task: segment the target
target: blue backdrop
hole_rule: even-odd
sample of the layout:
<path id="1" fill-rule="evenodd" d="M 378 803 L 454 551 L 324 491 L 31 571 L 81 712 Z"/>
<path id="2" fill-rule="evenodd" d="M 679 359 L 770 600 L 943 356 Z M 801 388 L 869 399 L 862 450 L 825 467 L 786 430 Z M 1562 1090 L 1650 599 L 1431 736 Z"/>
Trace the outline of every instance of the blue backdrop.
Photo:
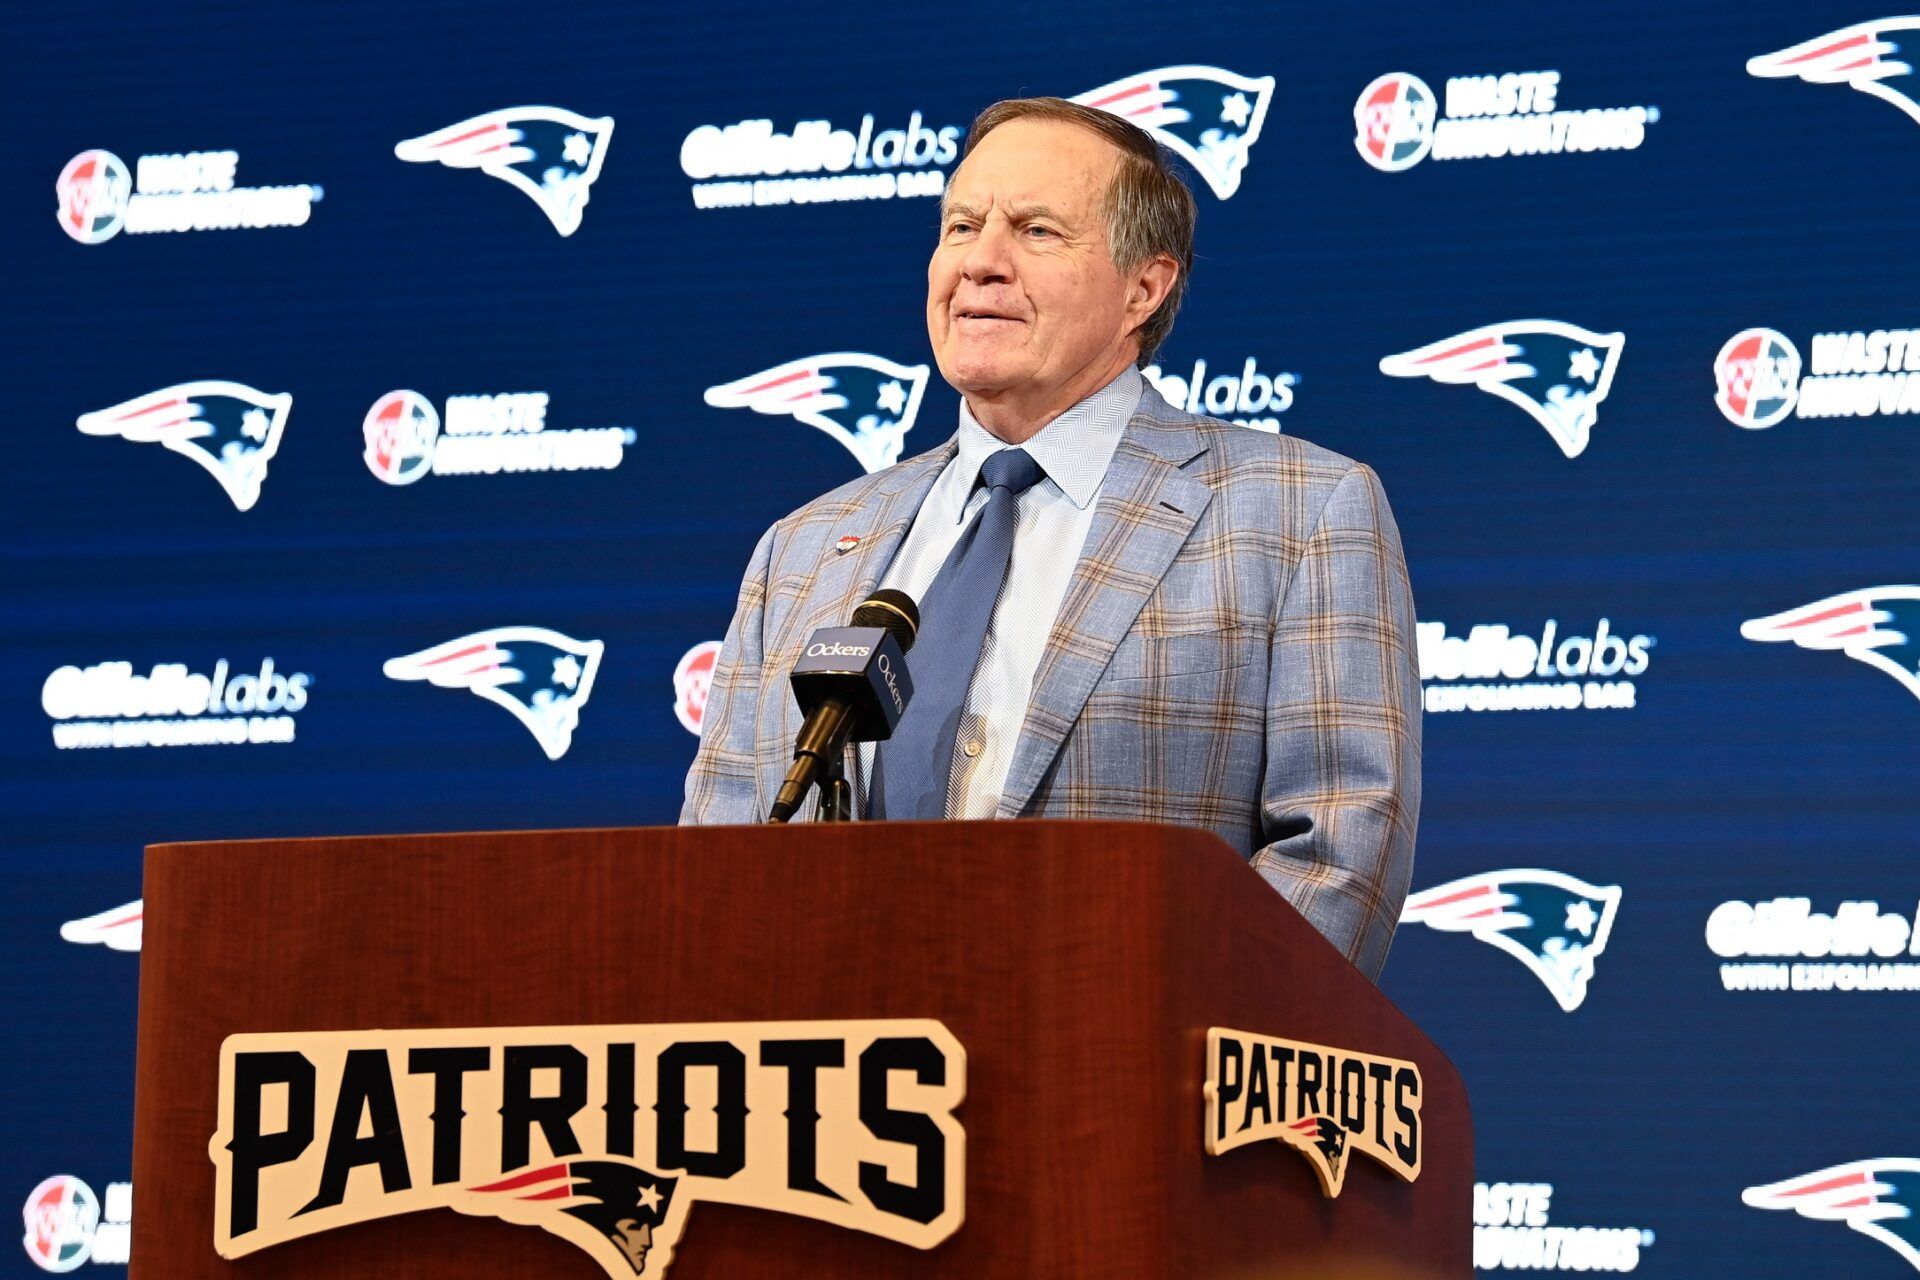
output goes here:
<path id="1" fill-rule="evenodd" d="M 1087 95 L 1152 127 L 1193 166 L 1201 215 L 1192 296 L 1153 374 L 1170 396 L 1362 458 L 1381 473 L 1404 533 L 1422 626 L 1427 782 L 1411 908 L 1382 981 L 1466 1074 L 1479 1128 L 1478 1262 L 1484 1267 L 1780 1277 L 1918 1271 L 1915 989 L 1913 827 L 1920 748 L 1920 554 L 1912 510 L 1920 314 L 1909 248 L 1920 125 L 1906 52 L 1920 53 L 1920 23 L 1845 4 L 1136 5 L 652 6 L 559 0 L 548 4 L 45 7 L 13 15 L 5 60 L 15 149 L 4 182 L 12 480 L 0 512 L 8 624 L 0 634 L 0 766 L 12 891 L 0 904 L 13 1033 L 0 1048 L 0 1201 L 26 1202 L 24 1272 L 124 1262 L 141 847 L 154 840 L 669 822 L 675 817 L 707 671 L 753 541 L 771 520 L 872 465 L 939 445 L 957 412 L 922 332 L 923 273 L 954 138 L 984 104 L 1024 93 Z M 809 411 L 752 389 L 792 374 L 833 394 Z"/>

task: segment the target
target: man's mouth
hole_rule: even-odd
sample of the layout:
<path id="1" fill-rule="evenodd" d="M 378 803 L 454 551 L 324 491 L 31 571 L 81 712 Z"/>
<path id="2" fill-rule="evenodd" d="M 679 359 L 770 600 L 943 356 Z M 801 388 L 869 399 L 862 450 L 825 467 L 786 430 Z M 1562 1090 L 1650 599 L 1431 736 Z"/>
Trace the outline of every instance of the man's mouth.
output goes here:
<path id="1" fill-rule="evenodd" d="M 978 321 L 998 321 L 1015 323 L 1020 322 L 1019 317 L 989 309 L 977 308 L 963 308 L 954 312 L 956 319 Z"/>

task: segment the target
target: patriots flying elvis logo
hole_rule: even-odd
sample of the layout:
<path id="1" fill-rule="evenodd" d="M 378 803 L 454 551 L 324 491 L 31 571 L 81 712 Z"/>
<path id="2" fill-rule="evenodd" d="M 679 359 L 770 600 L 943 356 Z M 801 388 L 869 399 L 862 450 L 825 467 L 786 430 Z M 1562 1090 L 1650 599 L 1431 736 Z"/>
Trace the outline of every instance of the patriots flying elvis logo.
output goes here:
<path id="1" fill-rule="evenodd" d="M 465 688 L 510 712 L 534 737 L 550 761 L 560 759 L 569 749 L 582 707 L 587 703 L 604 650 L 603 641 L 578 641 L 547 628 L 512 626 L 481 631 L 385 662 L 383 673 L 394 680 L 423 680 L 444 688 Z"/>
<path id="2" fill-rule="evenodd" d="M 1187 65 L 1161 68 L 1118 80 L 1075 96 L 1073 102 L 1111 112 L 1140 127 L 1188 161 L 1217 197 L 1225 201 L 1238 190 L 1251 147 L 1259 138 L 1275 85 L 1273 76 L 1251 78 L 1211 66 Z"/>
<path id="3" fill-rule="evenodd" d="M 1845 84 L 1890 103 L 1920 124 L 1920 103 L 1915 100 L 1914 66 L 1898 57 L 1903 41 L 1920 42 L 1920 16 L 1904 16 L 1856 24 L 1814 38 L 1782 50 L 1750 59 L 1745 66 L 1750 75 L 1766 78 L 1799 78 L 1815 84 Z"/>
<path id="4" fill-rule="evenodd" d="M 79 417 L 76 424 L 81 433 L 155 443 L 190 459 L 213 476 L 241 512 L 256 505 L 269 462 L 277 451 L 293 397 L 287 393 L 269 395 L 234 381 L 204 380 L 170 386 Z"/>
<path id="5" fill-rule="evenodd" d="M 1920 585 L 1894 585 L 1859 589 L 1834 595 L 1799 607 L 1742 623 L 1741 636 L 1757 642 L 1792 641 L 1803 648 L 1840 651 L 1893 677 L 1913 696 L 1920 699 Z"/>
<path id="6" fill-rule="evenodd" d="M 674 1192 L 679 1179 L 657 1174 L 629 1160 L 614 1157 L 560 1162 L 466 1189 L 451 1207 L 469 1215 L 498 1217 L 517 1225 L 539 1226 L 590 1253 L 610 1275 L 659 1276 L 670 1263 L 690 1206 L 684 1199 L 676 1208 Z"/>
<path id="7" fill-rule="evenodd" d="M 1920 1220 L 1915 1217 L 1915 1206 L 1920 1204 L 1920 1159 L 1878 1158 L 1832 1166 L 1779 1182 L 1747 1188 L 1742 1193 L 1742 1202 L 1753 1208 L 1774 1210 L 1789 1209 L 1811 1219 L 1842 1222 L 1893 1250 L 1920 1272 Z"/>
<path id="8" fill-rule="evenodd" d="M 453 168 L 474 168 L 511 184 L 532 199 L 564 238 L 579 229 L 591 186 L 599 176 L 615 121 L 609 117 L 588 118 L 557 107 L 531 106 L 484 113 L 395 145 L 395 155 L 403 161 L 439 163 Z"/>
<path id="9" fill-rule="evenodd" d="M 762 414 L 791 416 L 828 434 L 845 446 L 869 473 L 891 466 L 900 458 L 906 434 L 917 416 L 929 371 L 926 365 L 906 366 L 866 353 L 836 352 L 796 360 L 705 390 L 705 403 L 718 408 L 748 408 Z"/>
<path id="10" fill-rule="evenodd" d="M 1585 451 L 1600 403 L 1607 398 L 1624 342 L 1623 333 L 1599 333 L 1559 320 L 1525 320 L 1482 326 L 1412 350 L 1382 358 L 1378 368 L 1389 377 L 1428 377 L 1442 383 L 1474 385 L 1523 409 L 1548 433 L 1568 459 Z"/>
<path id="11" fill-rule="evenodd" d="M 1419 923 L 1441 931 L 1468 933 L 1520 960 L 1547 988 L 1565 1013 L 1574 1011 L 1584 1000 L 1596 959 L 1606 947 L 1622 892 L 1618 886 L 1596 886 L 1560 872 L 1537 869 L 1511 869 L 1474 874 L 1408 896 L 1401 918 L 1402 923 Z"/>
<path id="12" fill-rule="evenodd" d="M 59 932 L 62 939 L 74 944 L 101 944 L 112 950 L 126 952 L 141 951 L 143 928 L 143 898 L 101 912 L 62 923 Z"/>

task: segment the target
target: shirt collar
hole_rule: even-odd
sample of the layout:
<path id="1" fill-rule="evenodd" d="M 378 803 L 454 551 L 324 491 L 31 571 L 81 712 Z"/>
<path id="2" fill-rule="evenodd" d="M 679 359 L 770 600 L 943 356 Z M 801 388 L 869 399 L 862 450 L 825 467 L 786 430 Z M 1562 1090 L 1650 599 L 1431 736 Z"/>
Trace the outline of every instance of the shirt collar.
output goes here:
<path id="1" fill-rule="evenodd" d="M 1101 389 L 1067 409 L 1022 446 L 1040 465 L 1054 484 L 1082 511 L 1095 499 L 1120 439 L 1142 396 L 1144 383 L 1138 371 L 1130 365 Z M 992 453 L 1011 447 L 976 422 L 963 395 L 960 402 L 957 464 L 970 492 L 977 483 L 981 466 Z M 964 506 L 955 523 L 965 520 Z"/>

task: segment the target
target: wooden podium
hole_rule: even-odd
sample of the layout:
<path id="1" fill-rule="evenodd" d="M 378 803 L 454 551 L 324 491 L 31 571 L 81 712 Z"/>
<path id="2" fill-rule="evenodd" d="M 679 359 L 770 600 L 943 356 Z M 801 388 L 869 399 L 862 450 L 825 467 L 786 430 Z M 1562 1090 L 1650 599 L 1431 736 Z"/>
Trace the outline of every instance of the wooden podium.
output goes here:
<path id="1" fill-rule="evenodd" d="M 363 1222 L 228 1260 L 216 1255 L 214 1137 L 223 1040 L 235 1033 L 896 1019 L 937 1019 L 965 1051 L 964 1222 L 929 1250 L 803 1217 L 723 1203 L 695 1203 L 666 1274 L 673 1280 L 834 1276 L 1469 1278 L 1472 1138 L 1466 1096 L 1447 1059 L 1238 857 L 1206 833 L 1136 824 L 1020 822 L 530 832 L 165 845 L 147 851 L 133 1170 L 142 1193 L 131 1255 L 134 1280 L 186 1277 L 598 1277 L 597 1264 L 550 1232 L 438 1209 Z M 1206 1153 L 1208 1029 L 1218 1027 L 1411 1061 L 1420 1069 L 1420 1171 L 1412 1182 L 1355 1153 L 1338 1198 L 1327 1198 L 1307 1158 L 1276 1140 Z"/>

